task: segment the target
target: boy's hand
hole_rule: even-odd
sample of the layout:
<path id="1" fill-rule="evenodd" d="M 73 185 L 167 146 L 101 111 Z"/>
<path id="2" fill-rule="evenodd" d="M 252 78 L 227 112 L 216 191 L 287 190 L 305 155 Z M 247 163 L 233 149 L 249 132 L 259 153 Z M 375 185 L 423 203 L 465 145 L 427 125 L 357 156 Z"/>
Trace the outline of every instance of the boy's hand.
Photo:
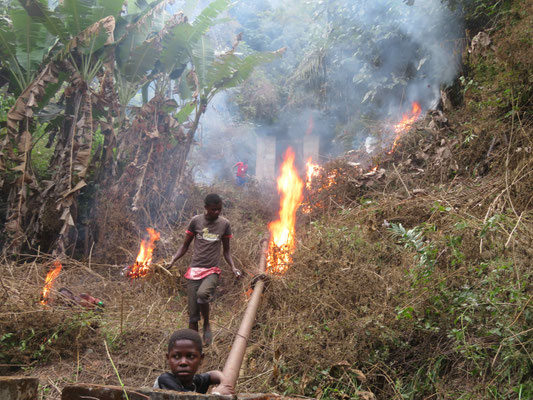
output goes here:
<path id="1" fill-rule="evenodd" d="M 232 385 L 228 383 L 221 382 L 221 383 L 212 390 L 212 394 L 225 395 L 234 395 L 235 391 Z"/>
<path id="2" fill-rule="evenodd" d="M 166 267 L 169 271 L 176 263 L 176 261 L 174 260 L 170 261 L 172 262 L 167 263 Z"/>
<path id="3" fill-rule="evenodd" d="M 233 386 L 229 380 L 224 376 L 223 372 L 219 371 L 209 371 L 210 378 L 212 383 L 216 384 L 218 385 L 212 389 L 212 394 L 227 395 L 235 395 L 235 390 Z"/>
<path id="4" fill-rule="evenodd" d="M 238 270 L 235 266 L 234 268 L 233 266 L 232 271 L 238 280 L 242 275 L 242 273 L 239 269 Z"/>

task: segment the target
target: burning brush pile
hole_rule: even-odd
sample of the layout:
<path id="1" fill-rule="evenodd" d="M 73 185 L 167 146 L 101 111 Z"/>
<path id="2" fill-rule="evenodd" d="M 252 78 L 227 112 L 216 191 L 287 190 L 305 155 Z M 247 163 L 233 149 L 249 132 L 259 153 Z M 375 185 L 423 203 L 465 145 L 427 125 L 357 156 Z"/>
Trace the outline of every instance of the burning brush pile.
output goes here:
<path id="1" fill-rule="evenodd" d="M 104 308 L 104 303 L 99 299 L 87 293 L 75 294 L 73 291 L 66 287 L 60 287 L 56 292 L 54 298 L 51 297 L 52 290 L 60 274 L 63 267 L 60 261 L 57 259 L 53 261 L 53 266 L 49 271 L 46 276 L 43 288 L 42 289 L 40 299 L 40 304 L 44 306 L 57 306 L 80 307 L 84 309 L 94 309 L 100 311 Z"/>
<path id="2" fill-rule="evenodd" d="M 40 304 L 44 306 L 55 306 L 62 305 L 73 306 L 75 305 L 90 309 L 101 309 L 104 305 L 102 301 L 89 294 L 85 293 L 76 294 L 68 288 L 64 287 L 57 289 L 54 287 L 63 268 L 61 263 L 58 259 L 54 259 L 52 267 L 47 274 L 41 291 Z M 135 262 L 132 264 L 123 268 L 122 275 L 131 280 L 143 278 L 149 275 L 152 270 L 152 257 L 155 246 L 155 242 L 160 239 L 160 233 L 151 228 L 147 228 L 149 237 L 141 241 L 140 249 Z M 54 288 L 54 298 L 51 296 Z"/>
<path id="3" fill-rule="evenodd" d="M 136 259 L 135 263 L 125 267 L 122 272 L 123 276 L 132 280 L 146 277 L 151 271 L 153 252 L 155 248 L 155 242 L 160 240 L 160 233 L 151 228 L 147 228 L 149 238 L 141 241 L 140 249 Z"/>
<path id="4" fill-rule="evenodd" d="M 393 166 L 395 172 L 399 175 L 398 170 L 393 160 L 403 138 L 411 129 L 420 117 L 422 111 L 420 105 L 414 102 L 410 113 L 404 115 L 398 123 L 392 124 L 393 140 L 386 152 L 362 149 L 348 153 L 345 157 L 331 162 L 321 166 L 309 158 L 306 164 L 305 177 L 301 179 L 294 164 L 295 153 L 289 148 L 285 154 L 277 184 L 280 197 L 279 219 L 269 224 L 270 238 L 267 261 L 267 272 L 276 275 L 281 275 L 285 273 L 292 261 L 292 254 L 295 248 L 295 227 L 297 211 L 308 215 L 317 212 L 323 212 L 327 209 L 360 200 L 363 193 L 367 191 L 385 176 L 387 170 L 379 165 Z"/>
<path id="5" fill-rule="evenodd" d="M 385 169 L 376 169 L 366 170 L 362 168 L 360 164 L 343 159 L 339 159 L 326 164 L 323 166 L 318 166 L 308 161 L 307 166 L 307 175 L 305 197 L 301 209 L 304 214 L 312 214 L 316 211 L 322 212 L 326 209 L 345 203 L 361 196 L 361 194 L 367 190 L 382 178 L 385 173 Z"/>
<path id="6" fill-rule="evenodd" d="M 50 358 L 71 358 L 76 356 L 76 344 L 92 346 L 95 340 L 94 333 L 103 314 L 104 307 L 102 278 L 96 273 L 86 273 L 86 264 L 67 258 L 60 260 L 52 256 L 45 255 L 25 263 L 4 261 L 0 267 L 2 274 L 2 294 L 0 294 L 1 313 L 0 324 L 0 374 L 12 374 L 14 366 L 29 368 Z M 106 295 L 105 303 L 110 299 Z"/>
<path id="7" fill-rule="evenodd" d="M 307 160 L 304 199 L 301 209 L 304 214 L 311 214 L 342 205 L 349 205 L 360 201 L 363 195 L 374 190 L 382 191 L 384 187 L 389 187 L 397 193 L 405 193 L 409 197 L 418 192 L 420 176 L 429 179 L 434 183 L 457 173 L 459 166 L 452 153 L 459 143 L 452 133 L 445 115 L 440 111 L 431 111 L 423 118 L 419 104 L 414 102 L 410 113 L 405 114 L 398 123 L 380 127 L 380 131 L 376 136 L 391 137 L 386 131 L 392 131 L 393 141 L 376 144 L 378 140 L 373 138 L 370 142 L 375 144 L 350 151 L 340 158 L 320 166 L 312 159 Z M 411 191 L 405 183 L 411 180 L 417 181 Z"/>

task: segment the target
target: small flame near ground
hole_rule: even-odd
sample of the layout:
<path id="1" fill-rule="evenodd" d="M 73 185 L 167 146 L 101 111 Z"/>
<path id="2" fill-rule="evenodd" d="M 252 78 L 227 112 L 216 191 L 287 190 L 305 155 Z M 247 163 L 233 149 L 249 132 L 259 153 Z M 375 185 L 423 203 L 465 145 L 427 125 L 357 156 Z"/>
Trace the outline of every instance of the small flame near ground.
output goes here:
<path id="1" fill-rule="evenodd" d="M 49 271 L 45 279 L 45 282 L 42 291 L 40 304 L 44 305 L 48 304 L 50 292 L 53 284 L 56 279 L 60 273 L 62 267 L 61 263 L 57 260 L 53 262 L 55 268 L 53 270 Z"/>
<path id="2" fill-rule="evenodd" d="M 395 151 L 399 141 L 403 134 L 407 132 L 411 127 L 414 122 L 418 119 L 421 113 L 421 108 L 418 102 L 413 102 L 412 105 L 411 115 L 403 114 L 402 119 L 400 122 L 394 125 L 394 128 L 396 135 L 390 151 L 386 154 L 391 154 Z"/>
<path id="3" fill-rule="evenodd" d="M 295 155 L 292 149 L 288 148 L 284 156 L 284 160 L 281 169 L 277 182 L 278 191 L 281 195 L 280 204 L 279 219 L 269 224 L 270 240 L 268 248 L 267 265 L 266 272 L 271 274 L 280 275 L 284 274 L 292 261 L 292 253 L 295 247 L 295 232 L 296 212 L 303 198 L 303 190 L 304 184 L 299 176 L 294 164 Z"/>
<path id="4" fill-rule="evenodd" d="M 305 183 L 306 189 L 311 190 L 312 188 L 312 184 L 313 180 L 319 176 L 324 169 L 324 168 L 317 164 L 313 163 L 311 156 L 306 163 L 306 181 Z M 340 172 L 336 169 L 331 170 L 327 176 L 327 181 L 323 188 L 333 186 L 336 182 L 336 178 Z"/>
<path id="5" fill-rule="evenodd" d="M 321 167 L 317 164 L 313 163 L 312 157 L 309 157 L 306 163 L 306 187 L 308 190 L 311 189 L 311 185 L 312 179 L 320 175 Z"/>
<path id="6" fill-rule="evenodd" d="M 145 239 L 142 240 L 139 252 L 136 261 L 133 265 L 126 267 L 124 274 L 127 278 L 134 279 L 142 278 L 148 275 L 150 270 L 150 266 L 152 261 L 152 254 L 155 247 L 155 242 L 160 240 L 160 233 L 151 228 L 146 228 L 149 235 L 149 239 L 145 240 Z"/>

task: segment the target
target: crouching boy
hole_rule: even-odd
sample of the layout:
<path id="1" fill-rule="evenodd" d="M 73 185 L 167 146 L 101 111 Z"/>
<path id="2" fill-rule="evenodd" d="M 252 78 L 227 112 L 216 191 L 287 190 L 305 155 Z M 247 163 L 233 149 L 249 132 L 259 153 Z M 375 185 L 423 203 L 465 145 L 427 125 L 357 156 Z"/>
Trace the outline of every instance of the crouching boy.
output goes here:
<path id="1" fill-rule="evenodd" d="M 159 376 L 154 383 L 154 388 L 173 390 L 180 392 L 193 392 L 205 394 L 210 385 L 218 385 L 216 389 L 218 394 L 227 395 L 234 394 L 234 390 L 231 384 L 226 381 L 224 374 L 220 371 L 210 371 L 206 373 L 196 374 L 204 357 L 202 341 L 197 331 L 189 329 L 182 329 L 173 333 L 169 340 L 168 349 L 166 356 L 170 371 Z"/>

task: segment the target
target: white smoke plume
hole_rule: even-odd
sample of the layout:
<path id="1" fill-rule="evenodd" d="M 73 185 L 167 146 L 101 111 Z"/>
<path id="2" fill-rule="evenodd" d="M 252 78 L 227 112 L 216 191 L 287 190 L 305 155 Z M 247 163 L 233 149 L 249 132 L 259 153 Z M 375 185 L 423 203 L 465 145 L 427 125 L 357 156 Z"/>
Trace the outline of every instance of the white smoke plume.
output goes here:
<path id="1" fill-rule="evenodd" d="M 237 1 L 228 14 L 234 22 L 218 26 L 212 33 L 219 46 L 227 46 L 237 33 L 243 32 L 243 50 L 273 51 L 285 46 L 287 50 L 282 60 L 263 67 L 265 74 L 279 87 L 281 91 L 279 113 L 272 121 L 254 121 L 253 130 L 249 125 L 239 133 L 237 151 L 225 150 L 224 167 L 206 154 L 197 153 L 197 163 L 203 158 L 210 164 L 203 168 L 207 182 L 246 156 L 251 166 L 254 162 L 255 135 L 275 135 L 280 140 L 289 143 L 300 140 L 306 134 L 309 116 L 312 115 L 314 133 L 322 136 L 321 152 L 325 155 L 360 147 L 371 133 L 370 126 L 392 124 L 411 108 L 411 102 L 418 101 L 424 113 L 437 105 L 442 87 L 452 83 L 458 71 L 462 33 L 461 20 L 440 0 L 409 1 L 391 0 L 330 0 L 312 1 L 294 0 L 290 2 L 254 0 Z M 234 103 L 221 106 L 224 100 L 232 101 L 232 95 L 217 99 L 216 107 L 208 109 L 204 117 L 202 147 L 208 148 L 209 140 L 233 141 L 232 135 L 219 137 L 230 120 L 236 126 L 238 122 L 238 110 Z M 306 69 L 306 62 L 317 65 L 314 84 L 298 78 L 298 72 Z M 225 115 L 214 110 L 224 109 Z M 317 90 L 317 85 L 321 85 L 322 91 Z"/>

